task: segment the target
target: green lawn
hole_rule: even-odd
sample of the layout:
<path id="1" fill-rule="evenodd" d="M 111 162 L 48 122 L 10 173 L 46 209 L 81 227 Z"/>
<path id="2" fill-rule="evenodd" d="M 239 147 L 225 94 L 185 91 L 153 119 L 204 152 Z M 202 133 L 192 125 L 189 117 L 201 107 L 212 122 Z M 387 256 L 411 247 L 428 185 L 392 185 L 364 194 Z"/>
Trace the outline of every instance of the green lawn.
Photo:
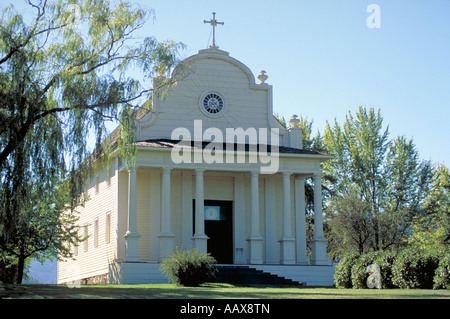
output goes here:
<path id="1" fill-rule="evenodd" d="M 170 284 L 143 284 L 141 285 L 88 285 L 77 288 L 70 288 L 64 285 L 23 285 L 4 288 L 0 287 L 0 298 L 29 299 L 125 299 L 129 298 L 136 299 L 190 299 L 194 298 L 209 299 L 323 299 L 437 299 L 450 299 L 450 290 L 407 290 L 395 289 L 389 290 L 361 289 L 309 288 L 298 288 L 288 287 L 284 288 L 270 287 L 261 288 L 257 287 L 241 287 L 225 284 L 210 284 L 200 287 L 182 287 Z"/>

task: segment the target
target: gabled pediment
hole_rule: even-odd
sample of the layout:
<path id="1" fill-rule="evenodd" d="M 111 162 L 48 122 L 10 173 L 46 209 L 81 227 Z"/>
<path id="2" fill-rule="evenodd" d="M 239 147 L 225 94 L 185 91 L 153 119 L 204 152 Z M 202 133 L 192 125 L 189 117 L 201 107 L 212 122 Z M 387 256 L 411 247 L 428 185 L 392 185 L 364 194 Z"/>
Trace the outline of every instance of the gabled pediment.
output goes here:
<path id="1" fill-rule="evenodd" d="M 180 62 L 174 70 L 168 82 L 176 85 L 158 89 L 165 94 L 155 94 L 152 103 L 154 109 L 138 121 L 138 140 L 161 138 L 170 139 L 174 130 L 178 128 L 185 128 L 193 132 L 194 128 L 194 121 L 201 121 L 203 129 L 214 128 L 224 132 L 228 128 L 252 128 L 269 130 L 276 127 L 279 131 L 280 143 L 283 144 L 283 136 L 287 135 L 287 130 L 280 125 L 273 116 L 272 95 L 272 86 L 262 82 L 257 84 L 254 76 L 250 69 L 241 62 L 229 56 L 228 52 L 223 51 L 216 48 L 201 50 L 196 54 Z"/>

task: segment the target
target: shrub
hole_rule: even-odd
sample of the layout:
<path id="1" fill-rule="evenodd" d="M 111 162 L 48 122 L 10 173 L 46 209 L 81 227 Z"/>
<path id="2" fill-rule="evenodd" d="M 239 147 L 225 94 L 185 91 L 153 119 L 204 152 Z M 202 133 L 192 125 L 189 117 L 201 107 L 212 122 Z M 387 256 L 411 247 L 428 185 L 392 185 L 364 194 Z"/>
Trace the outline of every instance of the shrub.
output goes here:
<path id="1" fill-rule="evenodd" d="M 352 253 L 345 254 L 336 266 L 335 271 L 334 278 L 336 287 L 341 288 L 352 288 L 351 271 L 352 267 L 360 255 L 355 252 L 350 252 Z"/>
<path id="2" fill-rule="evenodd" d="M 355 262 L 351 269 L 351 276 L 352 284 L 353 288 L 359 289 L 370 288 L 368 282 L 369 276 L 371 276 L 370 280 L 372 280 L 372 282 L 377 288 L 381 288 L 381 284 L 379 268 L 375 268 L 378 266 L 374 262 L 377 257 L 382 253 L 380 252 L 371 252 L 360 256 Z M 373 280 L 378 280 L 374 283 Z"/>
<path id="3" fill-rule="evenodd" d="M 185 251 L 179 250 L 178 247 L 174 253 L 170 253 L 168 258 L 163 261 L 161 265 L 161 269 L 167 276 L 169 280 L 173 283 L 185 286 L 198 286 L 203 283 L 213 280 L 215 278 L 215 274 L 217 270 L 215 266 L 216 260 L 209 254 L 200 254 L 197 249 L 193 249 Z"/>
<path id="4" fill-rule="evenodd" d="M 374 263 L 380 267 L 381 281 L 381 288 L 386 289 L 394 288 L 398 287 L 392 282 L 393 275 L 392 270 L 393 264 L 395 260 L 397 255 L 397 251 L 384 251 L 375 259 Z"/>
<path id="5" fill-rule="evenodd" d="M 439 262 L 438 268 L 436 270 L 434 280 L 434 284 L 433 288 L 436 289 L 450 289 L 450 252 L 447 252 L 444 256 Z"/>
<path id="6" fill-rule="evenodd" d="M 433 288 L 433 281 L 434 275 L 439 263 L 439 255 L 435 252 L 423 252 L 416 248 L 409 248 L 400 252 L 395 259 L 392 270 L 393 274 L 393 278 L 392 283 L 403 289 L 408 288 L 416 288 L 429 289 Z"/>

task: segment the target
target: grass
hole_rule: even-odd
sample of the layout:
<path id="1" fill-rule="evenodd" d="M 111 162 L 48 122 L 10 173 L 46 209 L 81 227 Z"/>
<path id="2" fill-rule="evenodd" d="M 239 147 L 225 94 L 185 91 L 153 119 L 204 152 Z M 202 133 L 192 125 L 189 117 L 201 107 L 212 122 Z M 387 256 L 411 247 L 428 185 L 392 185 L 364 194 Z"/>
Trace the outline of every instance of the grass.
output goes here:
<path id="1" fill-rule="evenodd" d="M 226 284 L 209 284 L 198 287 L 186 287 L 169 284 L 141 284 L 139 285 L 86 285 L 79 288 L 70 288 L 64 285 L 29 285 L 11 286 L 4 288 L 0 287 L 0 298 L 25 299 L 199 299 L 317 299 L 450 299 L 450 290 L 428 290 L 412 289 L 408 290 L 396 289 L 385 290 L 365 289 L 308 288 L 282 287 L 243 287 Z"/>

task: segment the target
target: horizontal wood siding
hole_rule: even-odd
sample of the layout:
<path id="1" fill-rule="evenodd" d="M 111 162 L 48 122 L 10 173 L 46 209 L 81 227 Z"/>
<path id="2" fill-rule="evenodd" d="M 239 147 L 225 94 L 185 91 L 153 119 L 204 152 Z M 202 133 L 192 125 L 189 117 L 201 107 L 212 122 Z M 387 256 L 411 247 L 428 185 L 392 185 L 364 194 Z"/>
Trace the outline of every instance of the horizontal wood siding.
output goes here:
<path id="1" fill-rule="evenodd" d="M 116 195 L 117 197 L 118 178 L 114 160 L 110 169 L 105 167 L 94 172 L 87 182 L 87 193 L 89 200 L 87 200 L 84 207 L 78 207 L 79 216 L 80 218 L 78 222 L 80 232 L 83 236 L 84 227 L 87 227 L 87 250 L 85 250 L 85 242 L 80 242 L 78 249 L 78 254 L 74 256 L 75 260 L 67 259 L 58 263 L 58 282 L 67 282 L 68 280 L 86 278 L 100 275 L 108 273 L 108 266 L 113 260 L 117 258 L 117 204 Z M 106 223 L 108 213 L 110 216 L 110 237 L 108 243 L 106 237 Z M 98 228 L 97 240 L 95 240 L 95 226 L 97 222 Z M 76 249 L 72 247 L 73 251 Z"/>
<path id="2" fill-rule="evenodd" d="M 154 122 L 148 127 L 145 123 L 146 118 L 142 119 L 143 126 L 140 131 L 140 139 L 165 138 L 170 138 L 174 128 L 181 127 L 187 128 L 193 133 L 193 120 L 202 120 L 203 128 L 216 127 L 222 130 L 225 137 L 225 129 L 241 127 L 245 129 L 249 127 L 262 128 L 268 128 L 268 90 L 252 88 L 246 74 L 236 66 L 226 61 L 207 59 L 197 60 L 193 66 L 189 76 L 178 82 L 176 86 L 168 90 L 168 95 L 162 99 L 155 98 L 153 102 L 157 113 Z M 199 99 L 202 93 L 208 90 L 215 90 L 222 94 L 227 104 L 226 112 L 218 118 L 213 118 L 205 115 L 199 108 Z"/>

